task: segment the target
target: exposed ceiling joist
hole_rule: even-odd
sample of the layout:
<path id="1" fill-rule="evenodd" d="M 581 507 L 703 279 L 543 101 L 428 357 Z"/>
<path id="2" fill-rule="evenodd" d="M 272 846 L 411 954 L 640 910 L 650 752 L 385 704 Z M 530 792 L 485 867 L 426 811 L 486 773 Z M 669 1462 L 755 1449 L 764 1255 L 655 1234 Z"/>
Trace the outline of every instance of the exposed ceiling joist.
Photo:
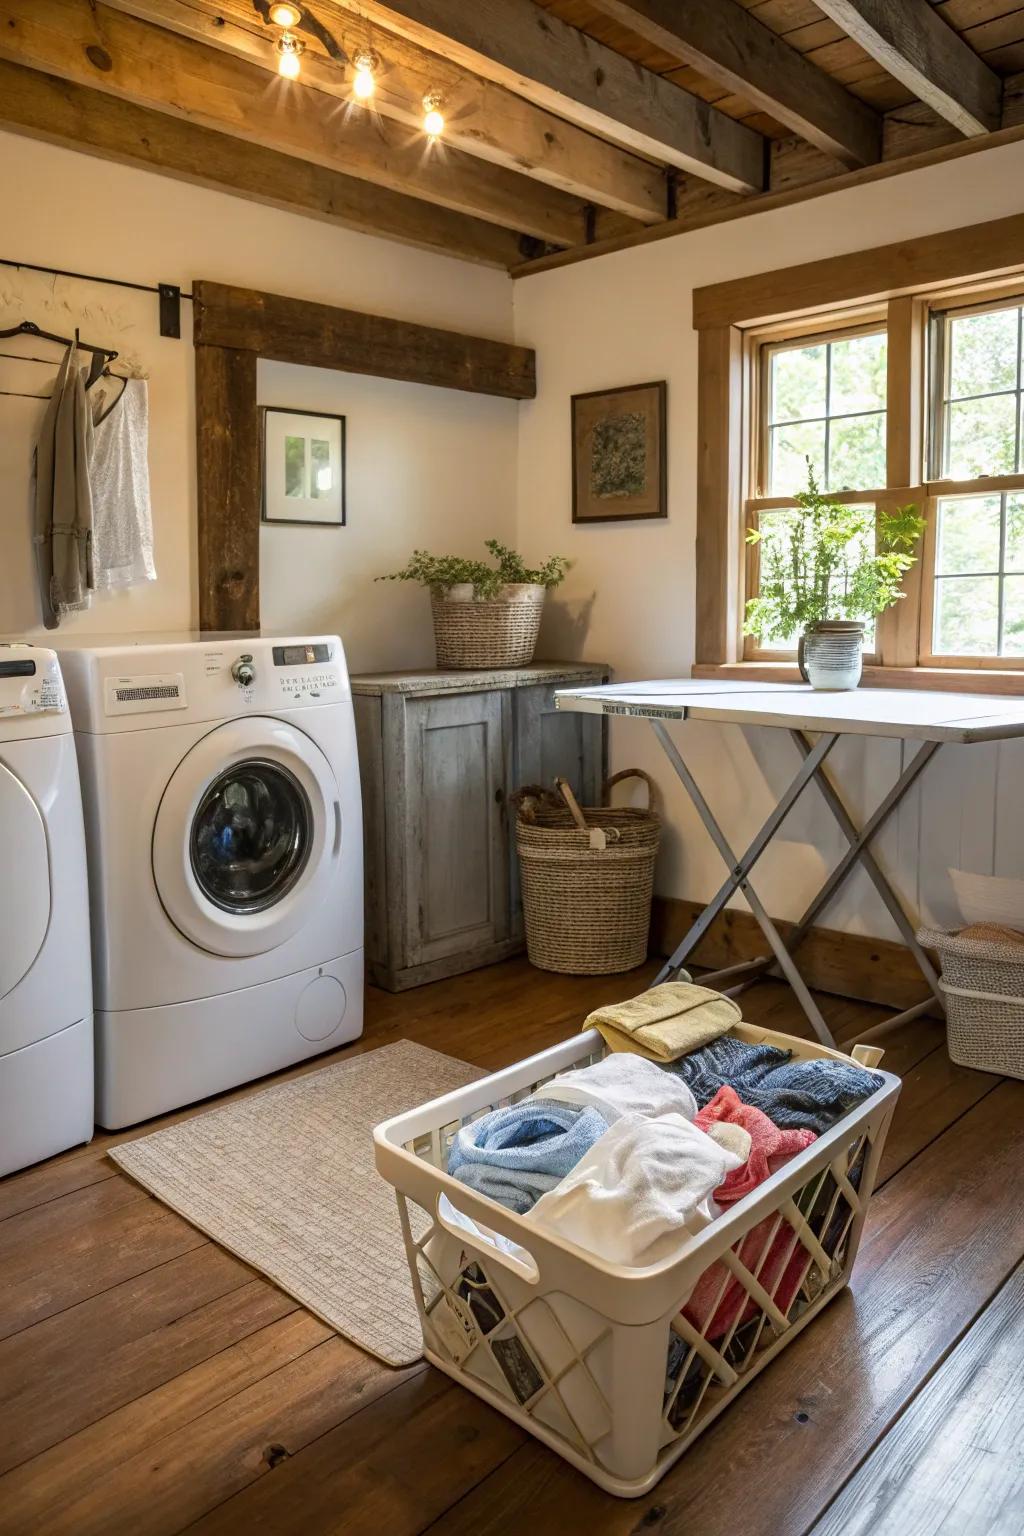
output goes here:
<path id="1" fill-rule="evenodd" d="M 519 237 L 509 230 L 211 130 L 174 116 L 145 109 L 120 98 L 0 61 L 0 128 L 217 190 L 363 233 L 380 235 L 441 253 L 503 268 L 523 258 Z"/>
<path id="2" fill-rule="evenodd" d="M 478 74 L 607 139 L 733 191 L 760 190 L 764 184 L 765 141 L 763 137 L 545 11 L 528 0 L 340 0 L 344 7 L 403 37 L 450 58 Z"/>
<path id="3" fill-rule="evenodd" d="M 668 208 L 665 174 L 648 162 L 555 117 L 547 111 L 402 38 L 391 37 L 381 44 L 381 61 L 372 109 L 388 118 L 418 130 L 422 122 L 424 94 L 439 89 L 445 102 L 447 144 L 509 170 L 525 174 L 580 198 L 652 225 L 664 219 Z M 265 27 L 249 0 L 107 0 L 112 7 L 242 57 L 269 70 L 276 70 L 275 42 L 278 30 Z M 354 103 L 351 67 L 336 61 L 310 43 L 302 61 L 301 82 L 352 103 L 352 111 L 368 111 Z M 343 12 L 337 40 L 351 58 L 367 37 L 365 26 Z"/>
<path id="4" fill-rule="evenodd" d="M 709 5 L 705 0 L 589 0 L 594 7 L 652 45 L 689 64 L 757 106 L 819 148 L 851 167 L 873 163 L 881 158 L 882 128 L 880 116 L 732 0 Z"/>
<path id="5" fill-rule="evenodd" d="M 964 39 L 948 24 L 927 0 L 816 0 L 816 4 L 877 62 L 943 118 L 968 137 L 999 129 L 1001 118 L 1002 82 Z"/>
<path id="6" fill-rule="evenodd" d="M 333 97 L 307 86 L 297 90 L 257 66 L 89 0 L 0 0 L 0 58 L 92 87 L 266 147 L 564 247 L 584 239 L 588 216 L 584 204 L 546 185 L 449 149 L 432 153 L 421 136 L 368 114 L 347 113 Z"/>

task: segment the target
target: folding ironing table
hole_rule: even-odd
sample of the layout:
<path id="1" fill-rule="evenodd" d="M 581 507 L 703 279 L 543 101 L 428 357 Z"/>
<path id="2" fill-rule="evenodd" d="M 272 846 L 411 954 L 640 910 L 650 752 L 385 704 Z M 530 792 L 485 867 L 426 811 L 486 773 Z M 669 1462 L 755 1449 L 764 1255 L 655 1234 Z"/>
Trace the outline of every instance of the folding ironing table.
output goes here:
<path id="1" fill-rule="evenodd" d="M 727 866 L 728 876 L 655 979 L 660 982 L 676 974 L 735 891 L 743 893 L 772 953 L 701 977 L 704 984 L 734 983 L 728 990 L 737 991 L 776 964 L 792 987 L 819 1040 L 831 1047 L 835 1042 L 792 956 L 803 938 L 858 862 L 865 870 L 916 960 L 931 994 L 920 1003 L 886 1021 L 886 1025 L 916 1017 L 936 1005 L 944 1011 L 938 976 L 916 938 L 914 925 L 869 848 L 871 843 L 942 743 L 972 744 L 1024 736 L 1024 699 L 917 690 L 864 689 L 847 692 L 817 692 L 803 685 L 680 679 L 650 681 L 561 690 L 555 694 L 557 709 L 647 719 Z M 737 857 L 665 723 L 691 720 L 762 726 L 788 731 L 801 759 L 794 778 L 746 850 Z M 803 792 L 814 781 L 850 845 L 785 941 L 749 882 L 751 870 Z M 905 739 L 922 743 L 909 763 L 863 825 L 859 828 L 822 765 L 841 736 L 852 734 Z"/>

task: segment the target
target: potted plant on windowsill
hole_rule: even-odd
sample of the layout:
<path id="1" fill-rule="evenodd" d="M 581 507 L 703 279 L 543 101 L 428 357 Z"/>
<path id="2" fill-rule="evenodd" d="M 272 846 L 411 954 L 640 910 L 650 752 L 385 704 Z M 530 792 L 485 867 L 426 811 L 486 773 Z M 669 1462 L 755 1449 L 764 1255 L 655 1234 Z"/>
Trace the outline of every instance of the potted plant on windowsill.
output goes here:
<path id="1" fill-rule="evenodd" d="M 837 503 L 821 492 L 808 459 L 808 488 L 795 496 L 796 508 L 771 514 L 770 536 L 760 529 L 750 529 L 747 540 L 760 546 L 759 594 L 746 604 L 745 631 L 762 639 L 787 641 L 798 635 L 798 665 L 803 679 L 818 689 L 852 689 L 860 683 L 865 625 L 904 597 L 901 580 L 917 559 L 916 548 L 925 524 L 913 505 L 876 513 L 875 508 Z"/>
<path id="2" fill-rule="evenodd" d="M 438 666 L 459 669 L 491 669 L 527 665 L 533 660 L 546 593 L 563 582 L 570 561 L 556 555 L 537 568 L 528 568 L 516 552 L 494 539 L 484 542 L 495 564 L 453 556 L 435 556 L 417 549 L 403 570 L 376 579 L 418 582 L 430 590 Z"/>

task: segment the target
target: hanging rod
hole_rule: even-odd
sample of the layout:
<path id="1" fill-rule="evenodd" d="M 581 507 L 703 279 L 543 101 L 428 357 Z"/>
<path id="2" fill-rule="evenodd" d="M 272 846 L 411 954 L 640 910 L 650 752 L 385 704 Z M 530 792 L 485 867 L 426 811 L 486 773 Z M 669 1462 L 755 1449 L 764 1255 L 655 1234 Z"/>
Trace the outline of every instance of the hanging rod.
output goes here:
<path id="1" fill-rule="evenodd" d="M 180 338 L 180 300 L 185 299 L 192 301 L 194 297 L 191 292 L 183 292 L 178 285 L 163 283 L 151 285 L 92 274 L 84 274 L 79 272 L 4 258 L 0 258 L 0 265 L 52 275 L 125 288 L 135 291 L 157 293 L 160 300 L 160 334 L 165 337 Z"/>

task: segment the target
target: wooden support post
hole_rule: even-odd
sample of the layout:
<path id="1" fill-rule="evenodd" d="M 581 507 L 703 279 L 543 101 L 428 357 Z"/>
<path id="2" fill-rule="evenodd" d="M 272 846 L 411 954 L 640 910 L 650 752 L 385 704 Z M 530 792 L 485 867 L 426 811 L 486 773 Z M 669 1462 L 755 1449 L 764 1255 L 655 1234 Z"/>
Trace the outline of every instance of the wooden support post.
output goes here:
<path id="1" fill-rule="evenodd" d="M 257 354 L 253 351 L 196 345 L 197 492 L 199 588 L 199 625 L 202 630 L 257 630 L 260 624 L 259 553 L 261 463 L 257 401 Z"/>

